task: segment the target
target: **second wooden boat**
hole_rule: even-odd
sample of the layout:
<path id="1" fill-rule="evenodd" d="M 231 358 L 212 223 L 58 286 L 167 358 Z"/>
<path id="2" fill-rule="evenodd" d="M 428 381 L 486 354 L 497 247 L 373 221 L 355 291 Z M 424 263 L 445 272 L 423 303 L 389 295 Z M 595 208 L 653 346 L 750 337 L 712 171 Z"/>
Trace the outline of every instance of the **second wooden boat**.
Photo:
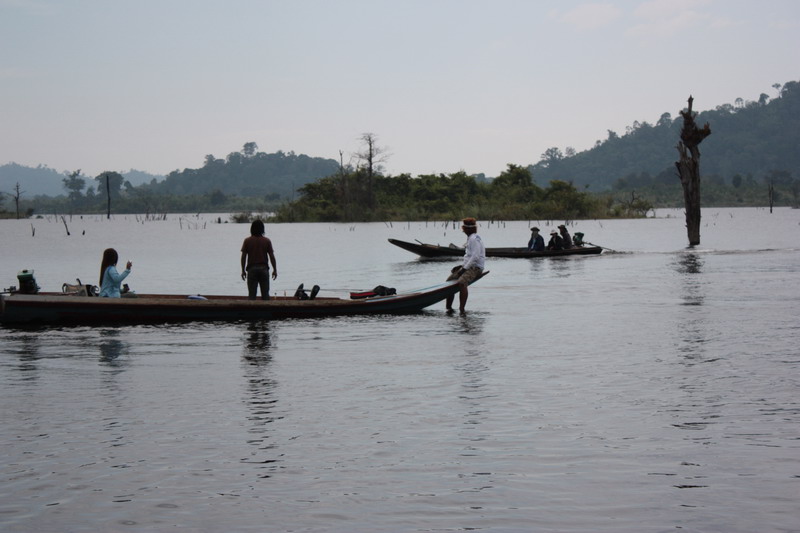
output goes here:
<path id="1" fill-rule="evenodd" d="M 486 248 L 486 257 L 523 258 L 554 257 L 577 255 L 590 255 L 602 253 L 603 248 L 595 245 L 588 246 L 584 245 L 563 250 L 530 251 L 525 247 L 502 247 Z M 436 258 L 463 257 L 465 252 L 464 248 L 452 245 L 444 246 L 422 243 L 413 243 L 391 238 L 387 240 L 392 244 L 425 258 Z"/>

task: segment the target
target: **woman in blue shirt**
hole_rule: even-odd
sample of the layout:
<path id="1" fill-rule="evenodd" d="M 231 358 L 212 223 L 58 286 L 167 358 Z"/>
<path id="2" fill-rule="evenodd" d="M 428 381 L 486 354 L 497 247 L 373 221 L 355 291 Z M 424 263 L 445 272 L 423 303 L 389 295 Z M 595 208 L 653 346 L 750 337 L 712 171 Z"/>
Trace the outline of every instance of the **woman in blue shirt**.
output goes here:
<path id="1" fill-rule="evenodd" d="M 107 297 L 118 298 L 121 296 L 120 289 L 121 283 L 130 273 L 132 264 L 129 260 L 126 265 L 126 270 L 121 273 L 117 271 L 116 266 L 118 259 L 118 253 L 112 247 L 104 251 L 101 265 L 100 276 L 100 297 Z"/>

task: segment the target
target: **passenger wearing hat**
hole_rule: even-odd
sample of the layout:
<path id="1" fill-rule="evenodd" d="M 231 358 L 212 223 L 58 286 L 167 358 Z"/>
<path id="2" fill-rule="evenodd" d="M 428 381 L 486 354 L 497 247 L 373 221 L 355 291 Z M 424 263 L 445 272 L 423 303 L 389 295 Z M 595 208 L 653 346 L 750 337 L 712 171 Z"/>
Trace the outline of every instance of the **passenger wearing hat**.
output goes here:
<path id="1" fill-rule="evenodd" d="M 563 243 L 563 247 L 565 250 L 573 247 L 572 239 L 564 224 L 558 226 Z"/>
<path id="2" fill-rule="evenodd" d="M 530 239 L 528 243 L 528 251 L 543 251 L 545 248 L 543 237 L 539 233 L 539 227 L 534 227 L 530 229 L 532 233 Z"/>
<path id="3" fill-rule="evenodd" d="M 485 262 L 485 248 L 479 235 L 477 235 L 477 223 L 475 218 L 468 217 L 463 219 L 461 229 L 468 236 L 466 245 L 464 258 L 462 264 L 453 268 L 447 280 L 457 280 L 459 287 L 459 310 L 462 314 L 465 313 L 465 307 L 468 297 L 468 287 L 470 283 L 478 279 L 481 275 L 483 271 Z M 447 296 L 446 303 L 446 309 L 452 312 L 452 306 L 455 295 Z"/>
<path id="4" fill-rule="evenodd" d="M 563 250 L 564 248 L 563 244 L 563 240 L 556 230 L 552 230 L 550 233 L 551 237 L 549 241 L 547 246 L 547 250 Z"/>

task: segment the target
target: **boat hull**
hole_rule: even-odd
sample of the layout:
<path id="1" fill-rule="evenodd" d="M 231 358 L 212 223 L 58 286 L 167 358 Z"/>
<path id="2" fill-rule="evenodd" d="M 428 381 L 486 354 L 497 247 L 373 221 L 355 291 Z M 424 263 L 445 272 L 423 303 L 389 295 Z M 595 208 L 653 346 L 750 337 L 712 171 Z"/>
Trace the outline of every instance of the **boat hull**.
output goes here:
<path id="1" fill-rule="evenodd" d="M 603 248 L 599 246 L 582 246 L 561 250 L 532 251 L 522 247 L 518 248 L 510 247 L 486 248 L 486 257 L 523 258 L 556 257 L 579 255 L 594 255 L 602 253 Z M 443 246 L 421 243 L 414 243 L 389 238 L 389 242 L 399 247 L 425 258 L 463 257 L 465 252 L 464 248 L 452 246 Z"/>
<path id="2" fill-rule="evenodd" d="M 4 324 L 111 324 L 158 323 L 180 321 L 214 321 L 269 320 L 292 318 L 311 318 L 348 315 L 370 315 L 415 313 L 444 300 L 459 291 L 456 282 L 448 282 L 430 288 L 414 292 L 354 300 L 319 297 L 312 300 L 300 300 L 289 297 L 278 297 L 267 300 L 250 300 L 245 297 L 231 296 L 204 296 L 202 300 L 182 295 L 139 295 L 134 298 L 105 298 L 67 295 L 60 293 L 20 294 L 0 294 L 0 322 Z"/>

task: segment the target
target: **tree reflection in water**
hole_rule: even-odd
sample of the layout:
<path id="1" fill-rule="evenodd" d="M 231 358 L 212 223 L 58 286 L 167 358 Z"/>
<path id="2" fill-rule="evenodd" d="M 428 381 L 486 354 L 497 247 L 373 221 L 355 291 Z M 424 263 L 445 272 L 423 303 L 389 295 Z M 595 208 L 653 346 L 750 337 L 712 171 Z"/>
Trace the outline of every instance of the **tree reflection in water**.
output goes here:
<path id="1" fill-rule="evenodd" d="M 674 266 L 676 271 L 680 274 L 682 303 L 679 309 L 680 315 L 678 321 L 679 335 L 683 342 L 679 349 L 687 364 L 693 364 L 704 359 L 704 346 L 707 341 L 706 329 L 707 325 L 706 314 L 707 310 L 703 308 L 705 296 L 703 272 L 704 260 L 698 253 L 688 253 L 680 254 Z"/>

